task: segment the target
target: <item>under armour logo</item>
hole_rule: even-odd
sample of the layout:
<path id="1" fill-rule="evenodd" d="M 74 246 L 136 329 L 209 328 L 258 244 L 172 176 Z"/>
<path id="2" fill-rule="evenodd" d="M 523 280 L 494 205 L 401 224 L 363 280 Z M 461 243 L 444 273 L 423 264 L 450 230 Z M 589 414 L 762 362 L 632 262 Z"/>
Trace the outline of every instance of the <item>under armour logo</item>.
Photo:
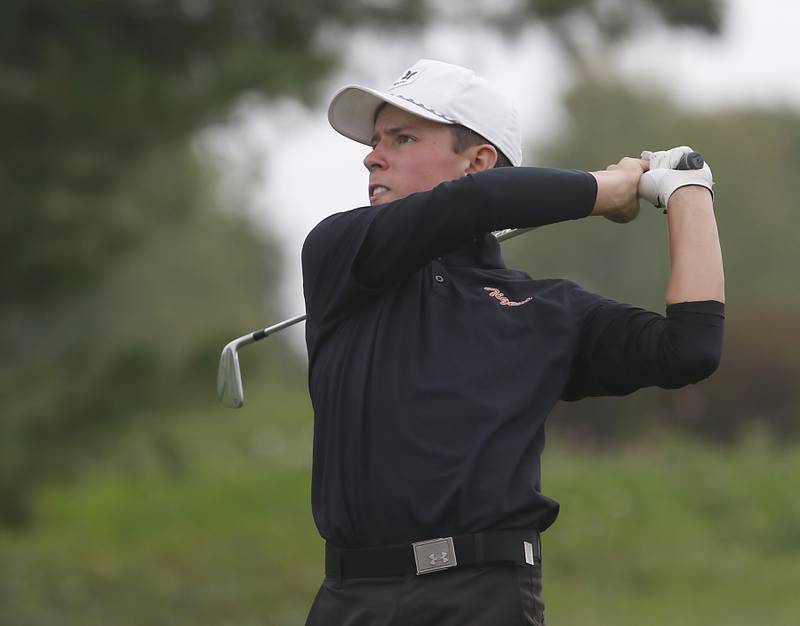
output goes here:
<path id="1" fill-rule="evenodd" d="M 457 555 L 452 537 L 447 537 L 414 543 L 414 558 L 418 575 L 453 567 L 457 566 Z"/>
<path id="2" fill-rule="evenodd" d="M 448 552 L 442 551 L 440 556 L 438 556 L 434 553 L 429 554 L 428 556 L 430 560 L 430 565 L 434 566 L 440 563 L 444 564 L 449 563 Z"/>

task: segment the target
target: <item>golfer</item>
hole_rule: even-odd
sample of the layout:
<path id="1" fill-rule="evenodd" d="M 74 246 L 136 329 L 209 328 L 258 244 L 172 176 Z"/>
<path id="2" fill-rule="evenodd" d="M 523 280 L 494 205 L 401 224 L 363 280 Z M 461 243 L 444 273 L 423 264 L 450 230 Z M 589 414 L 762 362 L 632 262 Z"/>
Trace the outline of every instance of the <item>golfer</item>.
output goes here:
<path id="1" fill-rule="evenodd" d="M 518 115 L 501 92 L 466 68 L 423 58 L 404 73 L 385 91 L 350 85 L 335 94 L 328 118 L 336 131 L 371 148 L 363 163 L 369 173 L 369 205 L 332 215 L 313 228 L 302 249 L 310 393 L 315 414 L 312 491 L 313 515 L 326 545 L 325 578 L 308 615 L 308 626 L 507 626 L 544 624 L 541 534 L 557 519 L 559 504 L 541 492 L 540 465 L 547 416 L 558 401 L 605 395 L 624 395 L 646 386 L 676 388 L 701 381 L 717 368 L 721 352 L 724 314 L 723 267 L 713 208 L 711 171 L 674 169 L 690 148 L 646 152 L 595 172 L 523 167 Z M 534 278 L 505 266 L 493 230 L 534 227 L 599 215 L 624 225 L 638 215 L 640 197 L 667 210 L 671 263 L 664 315 L 597 295 L 568 280 Z"/>

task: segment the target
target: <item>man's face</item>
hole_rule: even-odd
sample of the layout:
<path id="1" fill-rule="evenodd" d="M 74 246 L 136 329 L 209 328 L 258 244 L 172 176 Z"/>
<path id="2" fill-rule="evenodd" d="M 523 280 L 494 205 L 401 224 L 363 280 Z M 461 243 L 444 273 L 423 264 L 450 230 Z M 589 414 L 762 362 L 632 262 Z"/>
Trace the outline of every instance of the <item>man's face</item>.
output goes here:
<path id="1" fill-rule="evenodd" d="M 385 105 L 379 114 L 374 125 L 374 132 L 371 143 L 373 148 L 363 161 L 369 172 L 369 197 L 371 205 L 381 204 L 405 197 L 412 193 L 430 190 L 440 183 L 462 177 L 468 170 L 470 161 L 466 151 L 461 156 L 453 151 L 450 125 L 435 122 L 419 117 L 390 105 Z"/>

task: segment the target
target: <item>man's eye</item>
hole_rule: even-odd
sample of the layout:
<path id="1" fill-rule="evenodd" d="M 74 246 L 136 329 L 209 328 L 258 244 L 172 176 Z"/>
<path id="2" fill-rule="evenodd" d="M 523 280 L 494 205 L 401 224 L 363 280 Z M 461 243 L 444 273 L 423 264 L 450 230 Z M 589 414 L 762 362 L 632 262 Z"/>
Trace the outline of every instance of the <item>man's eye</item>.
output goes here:
<path id="1" fill-rule="evenodd" d="M 404 135 L 400 134 L 402 135 L 398 135 L 398 141 L 401 143 L 409 143 L 415 140 L 412 136 L 408 135 Z"/>

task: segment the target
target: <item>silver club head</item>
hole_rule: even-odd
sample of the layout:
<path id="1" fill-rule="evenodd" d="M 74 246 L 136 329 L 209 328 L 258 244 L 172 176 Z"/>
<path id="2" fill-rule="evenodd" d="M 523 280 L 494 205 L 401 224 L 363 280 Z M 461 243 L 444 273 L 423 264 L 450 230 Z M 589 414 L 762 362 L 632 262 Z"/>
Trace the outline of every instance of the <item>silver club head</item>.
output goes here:
<path id="1" fill-rule="evenodd" d="M 240 408 L 244 402 L 243 386 L 238 357 L 239 348 L 267 337 L 274 333 L 305 320 L 307 315 L 303 314 L 288 319 L 269 327 L 252 332 L 235 339 L 227 344 L 221 354 L 217 377 L 217 391 L 219 399 L 228 406 L 234 408 Z"/>
<path id="2" fill-rule="evenodd" d="M 221 354 L 217 376 L 217 392 L 220 400 L 226 405 L 233 408 L 239 408 L 243 405 L 244 401 L 243 387 L 237 349 L 239 343 L 235 340 L 226 345 Z"/>

